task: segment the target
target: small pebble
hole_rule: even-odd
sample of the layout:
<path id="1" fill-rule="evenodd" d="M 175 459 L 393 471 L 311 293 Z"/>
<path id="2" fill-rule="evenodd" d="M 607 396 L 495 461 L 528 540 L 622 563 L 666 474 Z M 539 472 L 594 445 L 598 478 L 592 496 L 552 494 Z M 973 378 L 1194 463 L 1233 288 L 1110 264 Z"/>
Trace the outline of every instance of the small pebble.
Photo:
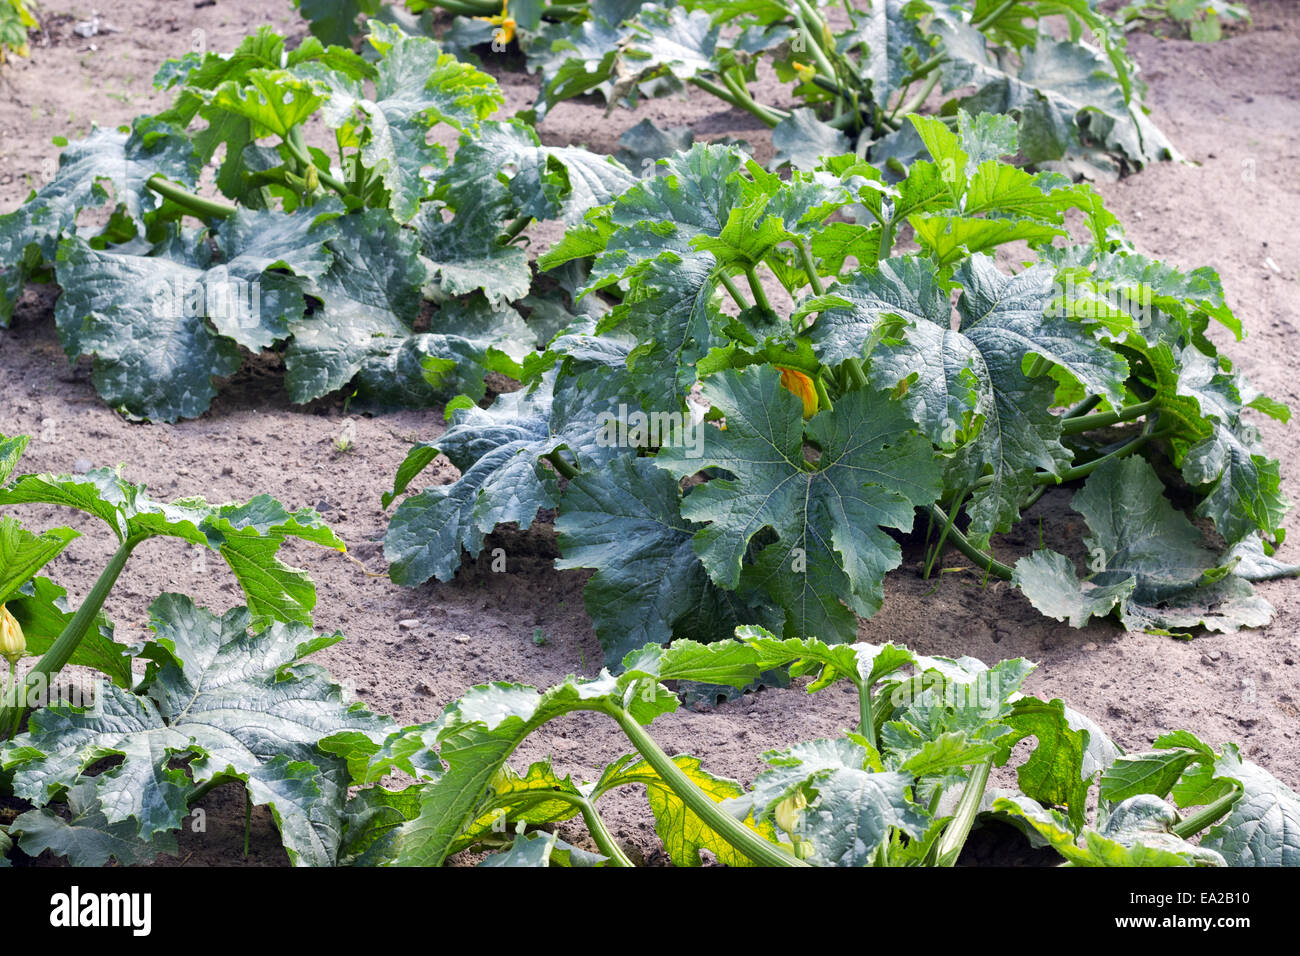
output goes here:
<path id="1" fill-rule="evenodd" d="M 401 630 L 406 631 L 412 630 L 418 626 L 420 622 L 417 618 L 398 620 L 398 625 Z"/>
<path id="2" fill-rule="evenodd" d="M 73 469 L 76 474 L 87 474 L 93 467 L 93 463 L 89 460 L 83 458 L 79 458 L 74 462 Z"/>

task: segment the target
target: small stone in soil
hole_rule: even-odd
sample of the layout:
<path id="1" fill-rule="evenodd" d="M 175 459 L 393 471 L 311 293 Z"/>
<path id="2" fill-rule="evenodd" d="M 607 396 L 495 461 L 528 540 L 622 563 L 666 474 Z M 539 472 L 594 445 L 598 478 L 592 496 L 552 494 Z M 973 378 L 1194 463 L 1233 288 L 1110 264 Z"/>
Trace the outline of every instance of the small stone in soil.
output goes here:
<path id="1" fill-rule="evenodd" d="M 74 462 L 73 471 L 78 474 L 87 474 L 93 467 L 93 463 L 87 459 L 79 458 Z"/>
<path id="2" fill-rule="evenodd" d="M 412 618 L 400 620 L 398 622 L 399 629 L 406 631 L 412 630 L 420 624 L 419 620 Z"/>

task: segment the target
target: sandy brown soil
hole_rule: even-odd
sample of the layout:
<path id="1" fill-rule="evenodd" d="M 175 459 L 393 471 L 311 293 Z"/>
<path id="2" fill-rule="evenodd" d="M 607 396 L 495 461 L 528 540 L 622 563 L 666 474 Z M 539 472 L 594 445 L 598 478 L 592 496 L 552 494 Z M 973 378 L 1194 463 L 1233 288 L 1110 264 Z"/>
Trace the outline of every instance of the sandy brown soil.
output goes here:
<path id="1" fill-rule="evenodd" d="M 1163 165 L 1101 189 L 1140 250 L 1186 268 L 1214 265 L 1250 336 L 1227 351 L 1267 393 L 1300 408 L 1295 352 L 1300 311 L 1300 133 L 1300 4 L 1254 0 L 1255 28 L 1212 46 L 1135 35 L 1129 46 L 1150 84 L 1153 116 L 1191 162 Z M 86 362 L 68 367 L 50 317 L 55 290 L 29 292 L 9 332 L 0 332 L 0 432 L 33 434 L 25 469 L 58 471 L 117 462 L 161 497 L 200 494 L 212 500 L 244 499 L 260 492 L 321 510 L 371 572 L 384 571 L 380 542 L 388 519 L 378 500 L 413 439 L 438 435 L 443 417 L 436 410 L 358 418 L 354 449 L 342 455 L 332 445 L 345 415 L 340 401 L 299 408 L 289 404 L 273 359 L 260 360 L 236 375 L 202 419 L 170 425 L 127 424 L 95 397 Z M 1077 631 L 1040 616 L 1018 593 L 1000 582 L 985 588 L 968 572 L 921 580 L 916 542 L 908 543 L 904 566 L 887 579 L 885 608 L 858 630 L 862 640 L 901 642 L 923 652 L 1000 659 L 1022 655 L 1040 663 L 1027 688 L 1038 695 L 1060 697 L 1094 717 L 1127 749 L 1140 748 L 1165 729 L 1187 727 L 1215 744 L 1230 740 L 1293 787 L 1300 786 L 1300 594 L 1292 581 L 1261 586 L 1279 612 L 1269 628 L 1187 642 L 1127 632 L 1108 622 Z M 317 624 L 350 637 L 318 658 L 374 708 L 409 723 L 431 718 L 469 684 L 496 678 L 545 685 L 571 672 L 595 674 L 602 656 L 581 602 L 584 573 L 553 571 L 554 534 L 544 521 L 526 535 L 504 529 L 488 545 L 507 549 L 508 573 L 468 564 L 454 583 L 402 589 L 339 555 L 294 545 L 289 557 L 310 571 L 320 590 Z M 158 62 L 189 50 L 195 36 L 224 51 L 264 21 L 297 37 L 305 32 L 288 4 L 227 0 L 197 10 L 192 3 L 122 0 L 103 16 L 121 30 L 86 41 L 72 34 L 73 23 L 92 12 L 67 0 L 49 0 L 31 59 L 0 69 L 0 208 L 13 208 L 57 152 L 50 137 L 84 135 L 92 118 L 102 125 L 124 122 L 165 102 L 149 86 Z M 836 688 L 810 699 L 798 688 L 747 695 L 710 713 L 686 711 L 661 719 L 653 728 L 666 749 L 699 753 L 713 772 L 750 779 L 765 749 L 837 731 L 852 722 L 855 707 L 847 692 Z M 746 138 L 761 161 L 772 155 L 766 131 L 743 115 L 700 95 L 609 114 L 590 102 L 562 104 L 541 127 L 544 141 L 612 151 L 621 132 L 643 118 L 693 128 L 699 138 Z M 147 625 L 147 603 L 163 590 L 183 590 L 214 609 L 236 604 L 239 593 L 218 560 L 196 573 L 181 545 L 156 541 L 139 550 L 107 605 L 122 640 L 136 639 Z M 559 769 L 588 777 L 624 749 L 613 727 L 592 716 L 560 723 L 517 756 L 520 762 L 551 752 Z M 240 863 L 242 798 L 218 791 L 208 797 L 208 833 L 182 835 L 182 863 Z M 49 509 L 26 509 L 22 517 L 33 527 L 65 522 L 88 532 L 57 563 L 54 574 L 80 598 L 109 554 L 107 537 L 89 522 Z M 649 861 L 662 860 L 643 801 L 629 797 L 605 805 L 614 834 Z M 1068 509 L 1069 491 L 1055 491 L 1038 503 L 1050 546 L 1078 555 L 1084 528 Z M 1300 431 L 1264 421 L 1268 447 L 1281 459 L 1286 493 L 1300 499 Z M 258 811 L 250 862 L 284 862 L 268 814 Z M 512 109 L 532 102 L 534 79 L 496 62 Z M 998 546 L 1012 558 L 1034 545 L 1033 520 Z M 456 473 L 445 464 L 428 481 L 451 481 Z M 1290 543 L 1279 556 L 1300 561 L 1300 544 Z"/>

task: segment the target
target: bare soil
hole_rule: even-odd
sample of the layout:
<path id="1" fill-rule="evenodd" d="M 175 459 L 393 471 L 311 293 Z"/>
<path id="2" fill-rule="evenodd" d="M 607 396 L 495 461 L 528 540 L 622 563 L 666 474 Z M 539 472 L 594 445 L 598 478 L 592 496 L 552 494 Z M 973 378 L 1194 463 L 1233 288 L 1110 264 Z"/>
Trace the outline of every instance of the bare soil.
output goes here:
<path id="1" fill-rule="evenodd" d="M 207 415 L 173 425 L 128 423 L 103 404 L 91 386 L 88 361 L 69 366 L 57 338 L 51 312 L 57 289 L 30 290 L 8 332 L 0 332 L 0 433 L 33 435 L 24 470 L 61 472 L 120 462 L 128 479 L 149 484 L 156 497 L 201 495 L 218 502 L 269 493 L 290 504 L 317 507 L 350 545 L 350 557 L 293 544 L 288 558 L 308 570 L 318 585 L 317 626 L 349 637 L 316 657 L 372 707 L 405 722 L 429 720 L 470 684 L 499 679 L 546 685 L 570 673 L 596 674 L 602 655 L 580 597 L 586 573 L 554 571 L 555 538 L 546 520 L 526 534 L 502 528 L 488 544 L 507 550 L 506 574 L 469 561 L 454 582 L 404 589 L 385 578 L 381 542 L 388 518 L 379 500 L 413 439 L 433 439 L 444 427 L 439 409 L 356 418 L 356 443 L 346 454 L 334 448 L 346 414 L 341 401 L 292 406 L 274 356 L 257 357 L 227 384 Z M 1250 337 L 1221 344 L 1264 392 L 1300 408 L 1300 376 L 1295 356 L 1300 309 L 1300 5 L 1282 0 L 1251 0 L 1255 27 L 1210 46 L 1134 34 L 1129 45 L 1149 84 L 1152 115 L 1189 161 L 1157 165 L 1101 189 L 1140 251 L 1185 268 L 1214 266 Z M 1022 656 L 1040 663 L 1027 690 L 1063 700 L 1096 718 L 1125 749 L 1141 749 L 1164 730 L 1187 727 L 1217 745 L 1229 740 L 1294 788 L 1300 786 L 1300 590 L 1290 581 L 1260 585 L 1278 613 L 1267 628 L 1183 641 L 1129 632 L 1108 621 L 1078 631 L 1041 616 L 1013 589 L 964 571 L 922 580 L 917 542 L 907 541 L 903 566 L 886 580 L 884 610 L 858 627 L 860 640 L 902 642 L 921 652 L 998 659 Z M 30 58 L 0 68 L 0 210 L 19 204 L 58 152 L 50 138 L 84 136 L 92 123 L 117 124 L 166 104 L 150 85 L 156 66 L 199 43 L 225 51 L 264 22 L 296 39 L 306 31 L 288 2 L 120 0 L 99 12 L 117 31 L 83 40 L 72 29 L 93 12 L 68 0 L 48 0 Z M 764 750 L 849 727 L 857 709 L 846 691 L 835 687 L 812 698 L 796 687 L 750 694 L 707 713 L 684 710 L 656 721 L 653 731 L 667 749 L 701 754 L 711 772 L 751 780 Z M 701 94 L 608 114 L 594 101 L 563 103 L 541 125 L 543 140 L 612 152 L 622 132 L 645 117 L 663 126 L 689 125 L 700 139 L 743 138 L 761 162 L 773 155 L 767 131 L 745 115 Z M 139 550 L 107 604 L 120 640 L 137 640 L 147 628 L 147 604 L 162 591 L 182 591 L 219 611 L 239 602 L 239 591 L 218 559 L 199 567 L 183 545 L 158 541 Z M 243 858 L 243 799 L 224 787 L 206 797 L 207 832 L 182 834 L 182 856 L 159 864 L 285 863 L 269 813 L 255 812 L 251 856 Z M 516 756 L 519 763 L 551 752 L 558 769 L 589 778 L 626 748 L 614 727 L 591 715 L 559 723 Z M 107 536 L 87 518 L 31 507 L 22 516 L 33 527 L 68 523 L 86 532 L 58 562 L 53 575 L 79 600 L 111 553 Z M 1013 558 L 1036 545 L 1039 515 L 1048 545 L 1079 557 L 1084 523 L 1068 509 L 1070 490 L 1054 490 L 1037 504 L 1020 531 L 997 542 L 1000 557 Z M 603 803 L 614 835 L 648 863 L 663 861 L 643 799 L 630 794 Z M 1300 431 L 1264 420 L 1267 445 L 1281 460 L 1287 497 L 1300 499 Z M 485 64 L 502 79 L 510 110 L 530 105 L 537 83 L 513 59 Z M 455 470 L 444 461 L 425 476 L 428 484 L 455 480 Z M 1278 556 L 1300 562 L 1300 545 L 1288 543 Z"/>

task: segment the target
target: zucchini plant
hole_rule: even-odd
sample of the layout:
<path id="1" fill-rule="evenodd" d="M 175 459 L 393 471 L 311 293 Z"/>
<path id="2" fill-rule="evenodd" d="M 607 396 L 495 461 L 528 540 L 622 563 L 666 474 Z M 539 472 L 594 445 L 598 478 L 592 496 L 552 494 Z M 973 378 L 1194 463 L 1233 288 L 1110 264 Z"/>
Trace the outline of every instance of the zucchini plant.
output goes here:
<path id="1" fill-rule="evenodd" d="M 160 853 L 175 851 L 175 834 L 195 802 L 218 784 L 239 783 L 250 804 L 270 807 L 291 862 L 316 865 L 333 863 L 346 793 L 346 772 L 341 762 L 315 746 L 318 739 L 348 728 L 380 732 L 391 723 L 343 700 L 341 688 L 303 658 L 342 639 L 342 634 L 317 635 L 310 626 L 317 593 L 306 573 L 283 563 L 276 554 L 289 537 L 342 551 L 345 546 L 313 510 L 289 511 L 269 496 L 215 507 L 195 497 L 160 503 L 107 468 L 81 475 L 13 474 L 28 438 L 0 438 L 0 644 L 9 666 L 0 718 L 0 761 L 8 794 L 32 805 L 8 825 L 5 838 L 33 856 L 47 849 L 77 865 L 148 862 Z M 118 640 L 102 606 L 135 549 L 156 537 L 171 537 L 220 554 L 235 575 L 246 604 L 221 616 L 197 607 L 185 595 L 163 594 L 150 607 L 154 635 L 134 645 Z M 33 533 L 9 512 L 27 504 L 74 508 L 105 522 L 119 543 L 116 552 L 75 611 L 69 607 L 65 588 L 41 573 L 80 533 L 66 525 Z M 73 696 L 53 691 L 55 676 L 68 664 L 89 668 L 101 675 L 92 694 Z M 26 656 L 38 657 L 19 679 L 16 664 Z"/>
<path id="2" fill-rule="evenodd" d="M 900 170 L 925 151 L 905 117 L 939 97 L 936 116 L 955 124 L 957 111 L 1009 115 L 1020 132 L 1018 161 L 1075 175 L 1113 177 L 1154 161 L 1178 158 L 1175 148 L 1148 118 L 1137 66 L 1126 54 L 1123 27 L 1088 0 L 902 0 L 842 3 L 831 0 L 683 0 L 594 0 L 590 3 L 484 2 L 480 0 L 407 0 L 412 12 L 437 7 L 459 16 L 444 39 L 459 51 L 490 43 L 495 51 L 514 40 L 542 81 L 534 115 L 539 121 L 558 102 L 583 94 L 598 93 L 612 106 L 695 88 L 747 112 L 771 129 L 777 162 L 811 170 L 821 155 L 848 151 Z M 788 110 L 754 92 L 759 66 L 768 65 L 799 105 Z"/>
<path id="3" fill-rule="evenodd" d="M 1052 846 L 1069 866 L 1299 865 L 1300 848 L 1292 837 L 1300 820 L 1300 797 L 1228 744 L 1218 753 L 1187 731 L 1163 735 L 1149 752 L 1125 755 L 1096 724 L 1056 700 L 1043 701 L 1018 692 L 1033 665 L 1017 658 L 989 668 L 973 658 L 926 658 L 894 644 L 830 646 L 816 639 L 780 639 L 759 628 L 741 628 L 735 639 L 704 645 L 684 640 L 629 653 L 618 675 L 568 679 L 544 692 L 516 684 L 483 684 L 447 706 L 438 720 L 382 735 L 346 730 L 320 745 L 346 759 L 355 785 L 371 784 L 397 769 L 418 779 L 400 791 L 369 785 L 350 802 L 341 859 L 354 864 L 436 865 L 465 850 L 487 851 L 481 866 L 632 866 L 599 814 L 599 801 L 616 788 L 643 786 L 665 852 L 676 866 L 699 866 L 708 858 L 728 866 L 953 866 L 974 826 L 994 818 L 1018 827 L 1035 846 Z M 695 680 L 744 687 L 764 671 L 781 665 L 810 680 L 809 693 L 846 680 L 857 692 L 856 723 L 838 737 L 800 742 L 763 755 L 768 766 L 747 786 L 709 773 L 698 755 L 665 753 L 646 728 L 654 719 L 677 708 L 677 696 L 664 682 Z M 577 781 L 544 758 L 519 772 L 508 763 L 513 750 L 547 725 L 577 711 L 607 716 L 627 737 L 634 751 L 606 765 L 592 782 Z M 553 825 L 580 819 L 597 850 L 581 848 L 560 836 Z M 992 767 L 1015 765 L 1017 789 L 989 788 Z"/>
<path id="4" fill-rule="evenodd" d="M 384 503 L 390 504 L 440 452 L 462 471 L 459 481 L 407 495 L 393 515 L 384 543 L 394 581 L 451 580 L 465 551 L 477 557 L 487 533 L 504 521 L 528 528 L 540 508 L 556 508 L 561 567 L 594 569 L 583 596 L 611 668 L 646 641 L 726 638 L 737 625 L 759 624 L 790 638 L 814 635 L 832 643 L 855 640 L 858 620 L 881 607 L 883 576 L 902 560 L 897 534 L 928 525 L 927 576 L 951 544 L 980 576 L 1012 579 L 1043 612 L 1081 626 L 1091 616 L 1117 612 L 1129 627 L 1173 633 L 1260 625 L 1273 613 L 1249 582 L 1300 571 L 1273 558 L 1287 504 L 1250 414 L 1289 418 L 1289 409 L 1256 391 L 1205 335 L 1211 320 L 1243 334 L 1212 269 L 1181 271 L 1137 253 L 1093 187 L 999 162 L 1017 149 L 1016 125 L 1007 117 L 958 114 L 956 131 L 935 117 L 909 117 L 928 154 L 896 185 L 852 154 L 825 158 L 817 170 L 779 179 L 731 147 L 701 145 L 661 162 L 661 172 L 593 211 L 540 261 L 544 268 L 590 263 L 583 299 L 611 298 L 608 312 L 576 321 L 524 366 L 525 388 L 486 407 L 461 408 L 443 435 L 413 447 Z M 1086 577 L 1064 556 L 1040 550 L 1011 566 L 990 554 L 992 535 L 1010 530 L 1049 486 L 1083 482 L 1074 502 L 1091 529 Z M 1223 541 L 1208 541 L 1165 496 L 1185 493 Z M 1079 240 L 1064 226 L 1067 211 L 1081 221 Z"/>
<path id="5" fill-rule="evenodd" d="M 481 398 L 489 371 L 516 377 L 560 305 L 554 284 L 534 290 L 522 234 L 536 219 L 572 220 L 636 182 L 617 162 L 573 147 L 545 148 L 526 124 L 488 119 L 504 101 L 494 79 L 444 52 L 436 42 L 377 22 L 368 34 L 375 60 L 309 38 L 293 50 L 267 27 L 244 40 L 232 54 L 191 53 L 163 64 L 154 83 L 176 94 L 171 108 L 120 130 L 98 130 L 63 151 L 57 175 L 0 222 L 0 326 L 7 325 L 26 282 L 55 280 L 62 289 L 55 318 L 68 357 L 93 356 L 93 384 L 107 402 L 131 416 L 169 421 L 202 414 L 216 393 L 216 381 L 237 372 L 246 353 L 274 349 L 283 356 L 287 394 L 299 404 L 340 391 L 375 405 L 436 405 L 459 393 Z M 332 135 L 332 155 L 308 142 L 307 130 L 318 119 Z M 217 198 L 196 193 L 201 170 L 215 158 Z M 104 206 L 110 214 L 98 232 L 78 223 L 81 210 Z M 429 137 L 439 124 L 460 137 L 454 157 Z"/>
<path id="6" fill-rule="evenodd" d="M 9 52 L 25 58 L 28 54 L 28 29 L 40 27 L 26 0 L 0 0 L 0 64 L 4 63 Z"/>
<path id="7" fill-rule="evenodd" d="M 1251 22 L 1250 10 L 1242 3 L 1226 3 L 1219 0 L 1135 0 L 1116 11 L 1115 17 L 1126 30 L 1146 28 L 1156 32 L 1164 25 L 1175 24 L 1195 42 L 1208 43 L 1222 39 L 1224 24 L 1249 26 Z"/>

